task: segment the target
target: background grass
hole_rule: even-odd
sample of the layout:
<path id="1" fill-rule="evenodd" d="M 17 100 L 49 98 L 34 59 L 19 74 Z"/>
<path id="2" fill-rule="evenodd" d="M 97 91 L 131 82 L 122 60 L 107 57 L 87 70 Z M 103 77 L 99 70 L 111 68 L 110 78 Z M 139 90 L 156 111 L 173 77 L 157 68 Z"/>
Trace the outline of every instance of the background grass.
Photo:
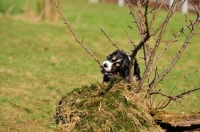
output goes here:
<path id="1" fill-rule="evenodd" d="M 30 5 L 23 0 L 16 2 L 13 0 L 0 1 L 0 54 L 0 119 L 0 131 L 53 131 L 56 126 L 53 117 L 55 113 L 55 107 L 62 96 L 67 92 L 82 85 L 90 85 L 90 83 L 98 82 L 102 82 L 102 76 L 98 65 L 89 54 L 85 52 L 75 41 L 73 37 L 61 20 L 55 23 L 42 21 L 36 22 L 34 18 L 24 15 L 26 7 Z M 80 39 L 85 38 L 84 42 L 87 47 L 96 54 L 96 55 L 102 62 L 107 55 L 116 50 L 99 29 L 102 28 L 117 45 L 126 51 L 130 51 L 132 48 L 124 31 L 128 31 L 133 41 L 137 44 L 140 39 L 137 33 L 128 28 L 128 26 L 133 26 L 131 16 L 129 16 L 129 10 L 126 6 L 121 8 L 115 5 L 109 4 L 89 4 L 88 2 L 75 0 L 72 2 L 69 0 L 62 1 L 61 7 L 65 17 L 72 25 L 74 31 Z M 200 39 L 199 35 L 195 35 L 192 39 L 190 44 L 168 77 L 175 77 L 199 70 L 200 60 L 199 43 Z M 176 94 L 200 85 L 199 79 L 200 75 L 199 72 L 186 78 L 163 81 L 157 88 L 169 93 L 176 85 L 177 87 L 173 93 Z M 200 92 L 198 91 L 184 98 L 181 104 L 173 102 L 165 109 L 172 112 L 197 112 L 200 108 Z M 162 58 L 157 64 L 159 72 L 168 66 L 172 60 L 171 55 L 175 55 L 186 37 L 182 36 L 179 42 L 173 44 Z M 183 15 L 177 11 L 165 33 L 165 39 L 168 40 L 173 37 L 171 29 L 175 32 L 179 31 L 185 20 Z M 165 11 L 162 10 L 156 22 L 155 27 L 164 20 Z M 142 73 L 144 70 L 144 62 L 140 58 L 139 60 Z M 195 14 L 188 14 L 188 18 L 195 19 Z M 153 38 L 149 41 L 151 46 L 156 42 Z M 30 3 L 34 12 L 35 7 L 35 3 Z M 138 57 L 142 57 L 142 51 L 139 52 Z M 158 97 L 157 102 L 162 101 L 162 98 Z M 12 15 L 5 14 L 9 10 Z M 162 48 L 166 45 L 163 43 L 160 47 Z M 196 31 L 200 31 L 199 25 Z"/>

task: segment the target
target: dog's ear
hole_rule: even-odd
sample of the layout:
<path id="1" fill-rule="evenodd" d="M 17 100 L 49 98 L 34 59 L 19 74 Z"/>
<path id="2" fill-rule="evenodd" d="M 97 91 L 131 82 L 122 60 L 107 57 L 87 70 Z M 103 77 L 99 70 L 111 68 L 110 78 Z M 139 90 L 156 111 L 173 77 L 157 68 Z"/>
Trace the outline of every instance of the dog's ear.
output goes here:
<path id="1" fill-rule="evenodd" d="M 121 61 L 120 73 L 124 78 L 129 75 L 129 66 L 130 62 L 128 56 L 124 54 L 122 62 Z"/>

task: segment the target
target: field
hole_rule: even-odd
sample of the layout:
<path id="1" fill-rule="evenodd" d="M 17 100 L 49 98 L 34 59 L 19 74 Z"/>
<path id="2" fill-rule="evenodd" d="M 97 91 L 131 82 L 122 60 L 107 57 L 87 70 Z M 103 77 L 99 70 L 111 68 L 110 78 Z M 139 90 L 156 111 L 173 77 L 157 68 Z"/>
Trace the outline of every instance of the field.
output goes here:
<path id="1" fill-rule="evenodd" d="M 54 117 L 56 106 L 63 95 L 69 91 L 82 85 L 90 85 L 91 83 L 102 82 L 102 76 L 98 65 L 89 54 L 85 52 L 83 48 L 77 43 L 61 19 L 56 22 L 42 21 L 38 21 L 36 17 L 26 15 L 25 10 L 28 5 L 24 0 L 19 0 L 18 4 L 14 0 L 0 1 L 0 93 L 0 132 L 9 131 L 54 131 L 56 127 Z M 89 4 L 88 2 L 75 0 L 71 3 L 70 0 L 62 0 L 61 8 L 67 20 L 71 25 L 78 38 L 82 39 L 84 36 L 84 43 L 102 62 L 109 53 L 113 52 L 116 48 L 111 44 L 100 30 L 100 28 L 104 30 L 115 43 L 122 49 L 129 51 L 133 48 L 124 30 L 128 31 L 133 41 L 137 43 L 141 40 L 136 32 L 127 27 L 133 25 L 132 20 L 127 7 L 120 7 L 110 4 Z M 199 57 L 200 41 L 199 33 L 192 38 L 191 42 L 184 53 L 182 57 L 171 72 L 167 77 L 177 77 L 200 70 L 200 61 Z M 175 87 L 174 95 L 189 89 L 200 86 L 200 73 L 198 72 L 185 78 L 180 78 L 162 82 L 157 89 L 161 89 L 168 93 Z M 181 103 L 173 102 L 164 110 L 172 112 L 182 113 L 195 112 L 200 112 L 200 90 L 184 98 Z M 162 58 L 157 65 L 160 73 L 172 60 L 171 56 L 175 55 L 178 51 L 177 50 L 183 42 L 185 37 L 183 35 L 178 42 L 173 44 Z M 185 17 L 178 11 L 171 21 L 165 33 L 165 39 L 168 40 L 173 36 L 171 30 L 179 31 L 181 26 L 185 24 Z M 155 25 L 159 25 L 162 21 L 166 12 L 162 10 Z M 144 63 L 142 59 L 139 60 L 142 73 L 144 70 Z M 190 13 L 187 18 L 195 19 L 195 15 Z M 31 10 L 35 11 L 35 5 L 32 3 Z M 155 40 L 151 39 L 149 44 L 153 45 Z M 163 98 L 157 97 L 157 103 Z M 142 50 L 137 57 L 142 57 Z M 196 32 L 200 32 L 200 27 L 199 25 Z M 164 42 L 162 47 L 166 46 Z"/>

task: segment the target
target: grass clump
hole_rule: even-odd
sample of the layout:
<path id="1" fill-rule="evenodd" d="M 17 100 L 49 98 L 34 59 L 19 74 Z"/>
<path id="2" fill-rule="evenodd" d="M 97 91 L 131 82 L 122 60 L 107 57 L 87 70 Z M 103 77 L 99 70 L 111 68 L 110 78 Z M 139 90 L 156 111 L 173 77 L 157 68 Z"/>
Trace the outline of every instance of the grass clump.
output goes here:
<path id="1" fill-rule="evenodd" d="M 69 93 L 61 99 L 57 107 L 55 118 L 57 123 L 59 124 L 57 131 L 161 131 L 161 129 L 155 125 L 154 121 L 150 115 L 144 99 L 139 95 L 134 93 L 132 88 L 129 87 L 128 83 L 122 81 L 116 80 L 108 84 L 99 83 L 95 84 L 91 84 L 91 86 L 83 86 L 80 88 L 78 88 Z"/>

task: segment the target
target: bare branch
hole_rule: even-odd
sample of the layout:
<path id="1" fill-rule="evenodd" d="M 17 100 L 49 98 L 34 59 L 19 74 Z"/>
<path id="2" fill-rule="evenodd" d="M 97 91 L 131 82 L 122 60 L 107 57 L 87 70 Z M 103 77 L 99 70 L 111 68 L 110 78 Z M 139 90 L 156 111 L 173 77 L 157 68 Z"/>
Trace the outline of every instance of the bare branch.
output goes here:
<path id="1" fill-rule="evenodd" d="M 125 31 L 126 34 L 129 39 L 130 43 L 135 47 L 134 43 L 131 39 L 127 31 Z"/>
<path id="2" fill-rule="evenodd" d="M 101 64 L 97 57 L 94 55 L 96 54 L 94 54 L 88 49 L 84 46 L 83 42 L 84 38 L 83 39 L 82 41 L 79 40 L 76 35 L 72 29 L 70 24 L 67 22 L 62 13 L 60 10 L 59 6 L 59 2 L 56 4 L 55 0 L 52 0 L 58 12 L 62 18 L 64 22 L 65 23 L 72 34 L 77 42 L 82 46 L 82 49 L 83 47 L 86 51 L 87 52 L 91 55 L 92 55 L 92 56 L 96 61 L 99 65 L 101 68 Z"/>
<path id="3" fill-rule="evenodd" d="M 155 63 L 159 60 L 158 59 L 162 58 L 161 57 L 169 47 L 173 42 L 177 42 L 176 38 L 180 36 L 181 32 L 181 31 L 182 31 L 184 30 L 193 25 L 193 23 L 191 23 L 187 25 L 183 28 L 181 29 L 183 30 L 180 30 L 180 32 L 179 32 L 175 35 L 174 33 L 174 38 L 168 42 L 167 43 L 167 44 L 163 50 L 161 52 L 156 58 L 153 62 L 152 65 L 152 66 L 156 64 Z"/>
<path id="4" fill-rule="evenodd" d="M 155 82 L 152 86 L 151 84 L 151 88 L 155 88 L 158 83 L 163 80 L 163 79 L 170 71 L 174 66 L 178 60 L 181 56 L 185 49 L 189 43 L 190 40 L 193 35 L 193 32 L 196 28 L 200 21 L 199 20 L 199 16 L 198 14 L 196 20 L 192 23 L 192 27 L 193 27 L 190 31 L 190 32 L 187 37 L 184 43 L 179 51 L 169 66 L 161 75 Z"/>
<path id="5" fill-rule="evenodd" d="M 156 110 L 161 109 L 163 109 L 167 107 L 171 101 L 170 99 L 166 99 L 160 107 L 156 107 Z"/>
<path id="6" fill-rule="evenodd" d="M 143 19 L 144 19 L 144 27 L 141 28 L 144 29 L 139 31 L 145 33 L 143 37 L 142 35 L 142 39 L 138 45 L 136 46 L 131 55 L 130 69 L 129 72 L 129 83 L 132 84 L 133 82 L 133 74 L 131 73 L 134 73 L 134 64 L 136 55 L 140 48 L 141 49 L 149 39 L 150 37 L 149 31 L 148 20 L 147 16 L 148 10 L 148 6 L 149 0 L 147 0 L 147 5 L 145 7 L 145 12 L 143 16 L 142 17 L 142 13 L 140 11 L 141 15 L 140 20 Z M 138 6 L 141 6 L 141 5 L 138 4 Z M 138 92 L 138 90 L 135 91 Z M 142 7 L 138 7 L 140 8 Z M 143 26 L 142 24 L 141 26 Z"/>
<path id="7" fill-rule="evenodd" d="M 100 29 L 104 34 L 107 38 L 113 45 L 114 46 L 119 50 L 120 50 L 118 46 L 114 43 L 104 31 L 103 29 Z"/>
<path id="8" fill-rule="evenodd" d="M 165 1 L 162 0 L 160 5 L 157 9 L 156 7 L 156 10 L 154 10 L 153 16 L 151 20 L 149 26 L 150 24 L 149 28 L 151 29 L 153 24 L 154 23 L 157 16 L 160 11 L 161 7 L 165 4 L 163 2 Z M 156 6 L 158 6 L 158 2 L 157 1 Z M 157 31 L 158 31 L 158 30 L 157 29 Z M 156 32 L 155 33 L 156 35 Z"/>
<path id="9" fill-rule="evenodd" d="M 143 45 L 143 51 L 144 59 L 143 57 L 145 64 L 146 67 L 147 65 L 147 55 L 145 47 L 145 45 Z"/>
<path id="10" fill-rule="evenodd" d="M 200 3 L 199 1 L 199 5 L 195 6 L 192 0 L 189 0 L 192 5 L 194 8 L 198 16 L 199 14 L 200 16 Z M 200 18 L 199 17 L 199 19 L 200 19 Z"/>
<path id="11" fill-rule="evenodd" d="M 173 60 L 174 58 L 171 54 L 168 54 Z"/>
<path id="12" fill-rule="evenodd" d="M 133 18 L 135 23 L 136 23 L 138 29 L 140 32 L 140 23 L 137 19 L 135 15 L 136 13 L 137 16 L 137 11 L 135 11 L 134 10 L 131 5 L 129 1 L 130 0 L 127 0 L 127 6 L 129 7 L 130 11 L 130 13 L 128 14 L 132 15 Z M 134 15 L 134 11 L 135 13 Z"/>
<path id="13" fill-rule="evenodd" d="M 151 86 L 154 82 L 156 80 L 158 73 L 157 72 L 157 68 L 156 66 L 154 78 L 151 82 L 150 84 L 149 82 L 149 87 L 151 87 Z"/>
<path id="14" fill-rule="evenodd" d="M 152 14 L 155 9 L 156 8 L 151 9 L 147 14 L 151 14 L 150 13 Z"/>
<path id="15" fill-rule="evenodd" d="M 163 109 L 168 106 L 171 101 L 172 100 L 167 98 L 162 104 L 160 107 L 156 107 L 156 109 Z M 174 90 L 176 87 L 176 85 L 172 90 L 169 95 L 171 95 Z M 184 90 L 184 92 L 185 92 L 185 91 Z"/>
<path id="16" fill-rule="evenodd" d="M 138 33 L 138 35 L 141 35 L 140 31 L 137 30 L 130 26 L 128 27 Z"/>
<path id="17" fill-rule="evenodd" d="M 168 106 L 171 101 L 171 99 L 168 98 L 161 104 L 161 102 L 157 104 L 157 106 L 154 108 L 153 109 L 159 110 L 158 109 L 162 109 Z M 174 90 L 176 86 L 172 89 L 172 91 L 170 92 L 170 94 L 169 94 L 171 96 L 171 95 Z M 157 92 L 161 92 L 161 89 L 158 90 Z M 153 94 L 154 96 L 159 94 Z M 153 95 L 150 95 L 150 97 Z M 151 108 L 152 108 L 152 105 Z M 161 105 L 160 104 L 161 104 Z M 159 106 L 160 105 L 160 106 Z"/>
<path id="18" fill-rule="evenodd" d="M 144 34 L 146 33 L 144 25 L 146 17 L 145 19 L 145 17 L 143 13 L 142 12 L 142 5 L 140 1 L 137 1 L 137 9 L 139 10 L 135 10 L 135 8 L 133 8 L 129 1 L 130 0 L 127 0 L 127 6 L 129 7 L 130 11 L 129 15 L 130 14 L 131 14 L 134 20 L 134 22 L 136 25 L 138 30 L 137 33 L 142 37 L 140 38 L 144 39 Z M 148 5 L 148 1 L 150 0 L 146 0 L 145 3 L 147 2 L 146 6 L 145 6 L 147 10 Z M 146 14 L 148 13 L 146 12 L 145 12 Z M 132 26 L 131 29 L 133 29 Z"/>
<path id="19" fill-rule="evenodd" d="M 188 73 L 187 74 L 177 77 L 171 77 L 163 79 L 162 81 L 167 80 L 175 79 L 180 78 L 185 78 L 192 74 L 194 74 L 198 72 L 199 71 L 194 71 L 196 72 Z"/>
<path id="20" fill-rule="evenodd" d="M 175 96 L 173 96 L 163 93 L 159 91 L 155 92 L 151 92 L 150 95 L 157 94 L 161 95 L 170 99 L 170 100 L 177 101 L 177 99 L 179 99 L 186 95 L 190 95 L 189 94 L 195 91 L 200 90 L 200 86 L 199 88 L 195 88 L 191 90 L 187 91 Z"/>
<path id="21" fill-rule="evenodd" d="M 163 36 L 164 32 L 169 21 L 169 20 L 175 11 L 176 8 L 175 3 L 179 0 L 174 0 L 174 1 L 171 8 L 170 9 L 167 16 L 166 16 L 165 20 L 162 24 L 162 28 L 156 41 L 156 43 L 151 54 L 148 64 L 145 70 L 141 80 L 140 81 L 137 88 L 136 92 L 140 92 L 142 88 L 144 82 L 147 76 L 149 76 L 149 72 L 152 71 L 152 67 L 153 59 L 159 46 Z"/>
<path id="22" fill-rule="evenodd" d="M 193 34 L 197 34 L 200 35 L 200 33 L 196 32 L 193 32 Z"/>

